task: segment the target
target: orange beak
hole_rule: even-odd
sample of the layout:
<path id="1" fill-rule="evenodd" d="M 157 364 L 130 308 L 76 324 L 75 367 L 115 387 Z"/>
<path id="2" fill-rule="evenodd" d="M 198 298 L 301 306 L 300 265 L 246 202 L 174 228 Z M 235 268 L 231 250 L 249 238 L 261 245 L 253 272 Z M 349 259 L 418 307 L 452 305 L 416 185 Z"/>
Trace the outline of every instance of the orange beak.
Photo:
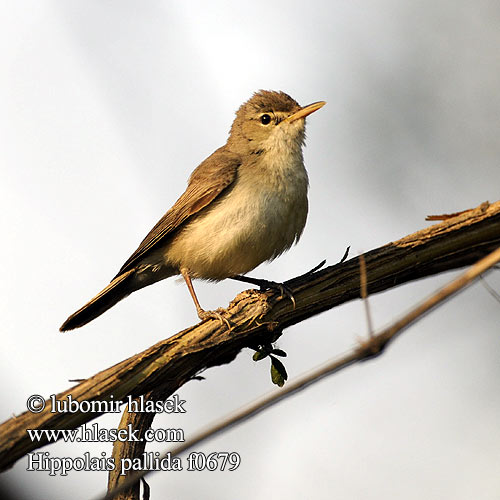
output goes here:
<path id="1" fill-rule="evenodd" d="M 304 118 L 314 112 L 318 110 L 327 103 L 324 101 L 319 101 L 306 106 L 301 108 L 301 109 L 285 119 L 284 122 L 288 122 L 290 123 L 299 119 Z"/>

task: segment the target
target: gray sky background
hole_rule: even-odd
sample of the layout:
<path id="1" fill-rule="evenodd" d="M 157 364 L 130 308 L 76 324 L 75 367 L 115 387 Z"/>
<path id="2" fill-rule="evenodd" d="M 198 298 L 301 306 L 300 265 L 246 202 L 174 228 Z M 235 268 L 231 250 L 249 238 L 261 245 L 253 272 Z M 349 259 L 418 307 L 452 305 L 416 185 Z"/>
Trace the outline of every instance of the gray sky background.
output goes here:
<path id="1" fill-rule="evenodd" d="M 325 258 L 334 264 L 350 244 L 353 256 L 425 227 L 426 214 L 454 212 L 499 199 L 500 113 L 499 2 L 377 0 L 362 2 L 331 1 L 241 2 L 26 1 L 0 2 L 1 181 L 0 185 L 1 257 L 0 311 L 3 332 L 0 359 L 1 421 L 23 411 L 28 395 L 57 393 L 69 387 L 68 379 L 84 378 L 142 350 L 198 320 L 186 288 L 171 279 L 134 294 L 85 328 L 69 334 L 58 333 L 60 323 L 108 282 L 139 242 L 185 188 L 187 176 L 210 153 L 225 142 L 236 108 L 260 88 L 286 91 L 302 104 L 325 99 L 329 104 L 308 119 L 306 160 L 311 182 L 309 223 L 299 244 L 275 262 L 261 266 L 251 274 L 281 281 L 306 271 Z M 204 451 L 237 451 L 243 463 L 236 472 L 158 473 L 149 477 L 153 499 L 354 498 L 494 499 L 500 490 L 500 344 L 498 333 L 500 306 L 478 283 L 406 332 L 382 357 L 329 378 L 200 448 Z M 268 363 L 254 363 L 246 350 L 231 364 L 204 372 L 206 380 L 190 382 L 178 392 L 187 402 L 188 414 L 155 419 L 154 427 L 181 427 L 188 434 L 271 389 Z M 366 330 L 362 306 L 357 300 L 287 330 L 278 343 L 288 354 L 286 365 L 291 379 L 351 347 Z M 72 472 L 66 477 L 50 477 L 44 472 L 26 472 L 26 458 L 0 477 L 0 483 L 18 498 L 87 499 L 105 490 L 106 472 Z M 456 274 L 450 273 L 371 297 L 375 326 L 384 326 Z M 245 286 L 234 282 L 195 285 L 205 308 L 224 306 Z M 111 444 L 57 445 L 43 448 L 53 456 L 110 455 Z M 113 414 L 97 420 L 104 427 L 117 427 L 120 416 Z M 499 291 L 499 272 L 489 274 L 487 281 Z M 147 451 L 165 450 L 160 442 Z"/>

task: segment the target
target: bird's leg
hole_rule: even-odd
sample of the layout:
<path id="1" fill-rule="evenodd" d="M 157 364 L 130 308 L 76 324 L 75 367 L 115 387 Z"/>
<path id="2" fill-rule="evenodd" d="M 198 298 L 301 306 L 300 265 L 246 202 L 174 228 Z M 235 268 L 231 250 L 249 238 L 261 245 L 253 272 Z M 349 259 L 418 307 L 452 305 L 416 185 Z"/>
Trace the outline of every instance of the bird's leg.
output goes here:
<path id="1" fill-rule="evenodd" d="M 260 287 L 260 291 L 264 291 L 267 289 L 272 289 L 280 291 L 280 299 L 284 298 L 285 296 L 289 297 L 293 305 L 293 307 L 295 310 L 296 302 L 292 292 L 290 288 L 283 283 L 280 283 L 268 280 L 255 278 L 239 275 L 236 275 L 229 278 L 231 279 L 252 284 Z"/>
<path id="2" fill-rule="evenodd" d="M 279 291 L 281 295 L 280 298 L 285 296 L 289 297 L 295 310 L 296 302 L 291 289 L 283 283 L 279 283 L 263 279 L 258 279 L 240 275 L 236 275 L 229 278 L 231 279 L 259 286 L 261 291 L 265 291 L 267 289 L 274 289 Z M 304 278 L 312 274 L 324 266 L 327 260 L 324 260 L 313 268 L 295 279 L 299 279 Z M 348 247 L 341 262 L 343 262 L 347 257 L 350 247 Z"/>
<path id="3" fill-rule="evenodd" d="M 202 308 L 199 302 L 195 292 L 189 272 L 186 268 L 182 268 L 181 273 L 185 281 L 187 286 L 196 308 L 198 316 L 202 321 L 209 319 L 216 319 L 222 323 L 220 324 L 226 324 L 229 330 L 232 328 L 228 320 L 221 315 L 218 311 L 207 311 Z"/>

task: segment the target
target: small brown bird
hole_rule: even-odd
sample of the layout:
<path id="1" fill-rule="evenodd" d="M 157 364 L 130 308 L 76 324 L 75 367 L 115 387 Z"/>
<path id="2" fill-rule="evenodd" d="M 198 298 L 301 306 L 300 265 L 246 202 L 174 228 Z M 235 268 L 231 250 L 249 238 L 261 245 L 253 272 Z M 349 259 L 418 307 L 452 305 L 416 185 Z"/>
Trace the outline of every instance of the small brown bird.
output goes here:
<path id="1" fill-rule="evenodd" d="M 263 262 L 274 259 L 292 246 L 300 237 L 305 225 L 308 209 L 308 177 L 303 161 L 302 148 L 305 138 L 305 117 L 322 107 L 326 102 L 318 102 L 302 107 L 286 93 L 271 91 L 258 91 L 238 109 L 226 145 L 218 149 L 195 169 L 190 178 L 187 189 L 153 228 L 107 287 L 67 319 L 59 329 L 65 331 L 83 326 L 103 313 L 132 292 L 171 276 L 182 274 L 195 304 L 200 319 L 215 318 L 223 320 L 219 312 L 202 310 L 192 284 L 192 278 L 217 281 L 229 278 L 265 286 L 272 282 L 242 276 Z"/>

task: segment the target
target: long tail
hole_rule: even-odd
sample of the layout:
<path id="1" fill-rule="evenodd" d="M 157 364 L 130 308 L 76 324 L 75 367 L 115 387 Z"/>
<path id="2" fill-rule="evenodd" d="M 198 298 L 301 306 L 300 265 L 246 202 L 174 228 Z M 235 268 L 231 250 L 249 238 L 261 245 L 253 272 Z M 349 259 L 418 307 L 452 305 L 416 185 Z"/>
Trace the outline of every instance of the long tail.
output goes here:
<path id="1" fill-rule="evenodd" d="M 138 288 L 133 285 L 133 279 L 136 269 L 132 269 L 118 276 L 105 288 L 85 305 L 73 314 L 64 322 L 60 328 L 61 332 L 78 328 L 86 324 L 102 314 L 131 293 Z"/>

